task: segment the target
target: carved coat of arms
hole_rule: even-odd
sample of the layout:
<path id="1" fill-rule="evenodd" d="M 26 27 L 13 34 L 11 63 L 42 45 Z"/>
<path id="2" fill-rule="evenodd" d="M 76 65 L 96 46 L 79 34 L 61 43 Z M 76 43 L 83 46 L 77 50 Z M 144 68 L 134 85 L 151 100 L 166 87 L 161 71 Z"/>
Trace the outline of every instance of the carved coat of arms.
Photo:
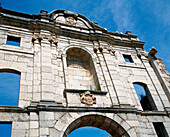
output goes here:
<path id="1" fill-rule="evenodd" d="M 66 17 L 65 20 L 66 24 L 70 25 L 74 25 L 72 26 L 76 25 L 76 20 L 72 17 Z"/>
<path id="2" fill-rule="evenodd" d="M 96 104 L 96 97 L 95 97 L 88 91 L 80 95 L 81 99 L 81 103 L 83 103 L 87 105 L 91 105 Z"/>

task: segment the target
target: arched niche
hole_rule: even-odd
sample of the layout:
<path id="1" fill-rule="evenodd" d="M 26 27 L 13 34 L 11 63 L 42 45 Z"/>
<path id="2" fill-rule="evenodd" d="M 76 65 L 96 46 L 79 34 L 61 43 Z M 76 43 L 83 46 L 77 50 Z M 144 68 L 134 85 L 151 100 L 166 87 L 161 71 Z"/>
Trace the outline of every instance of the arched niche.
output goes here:
<path id="1" fill-rule="evenodd" d="M 20 77 L 21 73 L 19 71 L 11 69 L 0 69 L 0 96 L 1 94 L 0 102 L 0 106 L 18 106 L 19 96 L 20 81 Z"/>
<path id="2" fill-rule="evenodd" d="M 100 115 L 86 115 L 84 116 L 83 116 L 73 121 L 66 129 L 64 133 L 59 137 L 66 137 L 73 131 L 81 127 L 90 126 L 98 128 L 106 131 L 111 135 L 114 137 L 130 137 L 130 135 L 128 133 L 129 129 L 130 131 L 130 127 L 125 121 L 123 122 L 122 120 L 122 123 L 126 123 L 126 127 L 124 127 L 128 129 L 125 129 L 119 124 L 115 121 L 107 117 Z M 135 132 L 134 134 L 136 134 Z"/>
<path id="3" fill-rule="evenodd" d="M 80 48 L 76 47 L 71 47 L 73 48 L 69 48 L 66 52 L 66 60 L 64 69 L 65 69 L 66 88 L 69 89 L 90 90 L 100 90 L 100 87 L 98 79 L 96 72 L 91 55 L 86 51 Z"/>
<path id="4" fill-rule="evenodd" d="M 146 84 L 141 82 L 134 82 L 133 85 L 135 89 L 137 95 L 143 110 L 146 111 L 150 111 L 155 110 L 157 109 L 152 97 L 150 92 Z"/>

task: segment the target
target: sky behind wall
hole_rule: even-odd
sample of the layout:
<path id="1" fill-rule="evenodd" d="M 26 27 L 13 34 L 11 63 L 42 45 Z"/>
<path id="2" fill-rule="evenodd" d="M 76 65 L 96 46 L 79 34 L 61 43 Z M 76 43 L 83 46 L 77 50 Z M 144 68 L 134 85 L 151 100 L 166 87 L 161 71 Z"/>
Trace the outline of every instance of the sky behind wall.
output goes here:
<path id="1" fill-rule="evenodd" d="M 68 10 L 74 12 L 80 13 L 88 18 L 92 21 L 97 22 L 99 26 L 105 28 L 109 31 L 116 32 L 116 31 L 125 33 L 127 29 L 128 30 L 132 31 L 132 34 L 137 34 L 139 39 L 146 42 L 144 47 L 147 52 L 153 45 L 158 51 L 157 56 L 163 59 L 167 70 L 170 71 L 170 59 L 169 55 L 170 49 L 170 0 L 1 0 L 1 6 L 7 9 L 26 13 L 31 14 L 39 14 L 42 9 L 50 12 L 56 9 L 61 9 Z"/>

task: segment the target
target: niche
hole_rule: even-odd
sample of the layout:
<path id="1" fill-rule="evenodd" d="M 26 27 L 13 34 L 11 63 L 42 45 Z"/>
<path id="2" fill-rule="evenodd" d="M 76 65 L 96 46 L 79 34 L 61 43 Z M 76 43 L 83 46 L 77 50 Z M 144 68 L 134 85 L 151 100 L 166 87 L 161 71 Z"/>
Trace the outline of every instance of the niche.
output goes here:
<path id="1" fill-rule="evenodd" d="M 96 72 L 96 70 L 95 70 L 91 55 L 89 53 L 82 49 L 78 48 L 70 48 L 69 50 L 68 48 L 66 55 L 67 53 L 66 61 L 67 59 L 67 88 L 71 89 L 88 90 L 100 90 L 100 88 Z"/>

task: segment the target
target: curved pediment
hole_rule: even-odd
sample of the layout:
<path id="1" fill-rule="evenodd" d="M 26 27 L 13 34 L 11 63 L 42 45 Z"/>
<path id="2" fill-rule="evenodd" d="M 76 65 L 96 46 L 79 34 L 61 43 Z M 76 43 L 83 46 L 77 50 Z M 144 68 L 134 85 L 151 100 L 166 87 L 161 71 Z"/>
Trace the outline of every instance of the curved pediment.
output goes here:
<path id="1" fill-rule="evenodd" d="M 90 29 L 99 28 L 96 23 L 92 22 L 84 16 L 80 14 L 64 10 L 56 10 L 52 11 L 52 12 L 48 14 L 51 19 L 52 20 L 57 23 L 61 24 L 65 24 L 67 25 L 79 27 L 84 28 Z"/>

